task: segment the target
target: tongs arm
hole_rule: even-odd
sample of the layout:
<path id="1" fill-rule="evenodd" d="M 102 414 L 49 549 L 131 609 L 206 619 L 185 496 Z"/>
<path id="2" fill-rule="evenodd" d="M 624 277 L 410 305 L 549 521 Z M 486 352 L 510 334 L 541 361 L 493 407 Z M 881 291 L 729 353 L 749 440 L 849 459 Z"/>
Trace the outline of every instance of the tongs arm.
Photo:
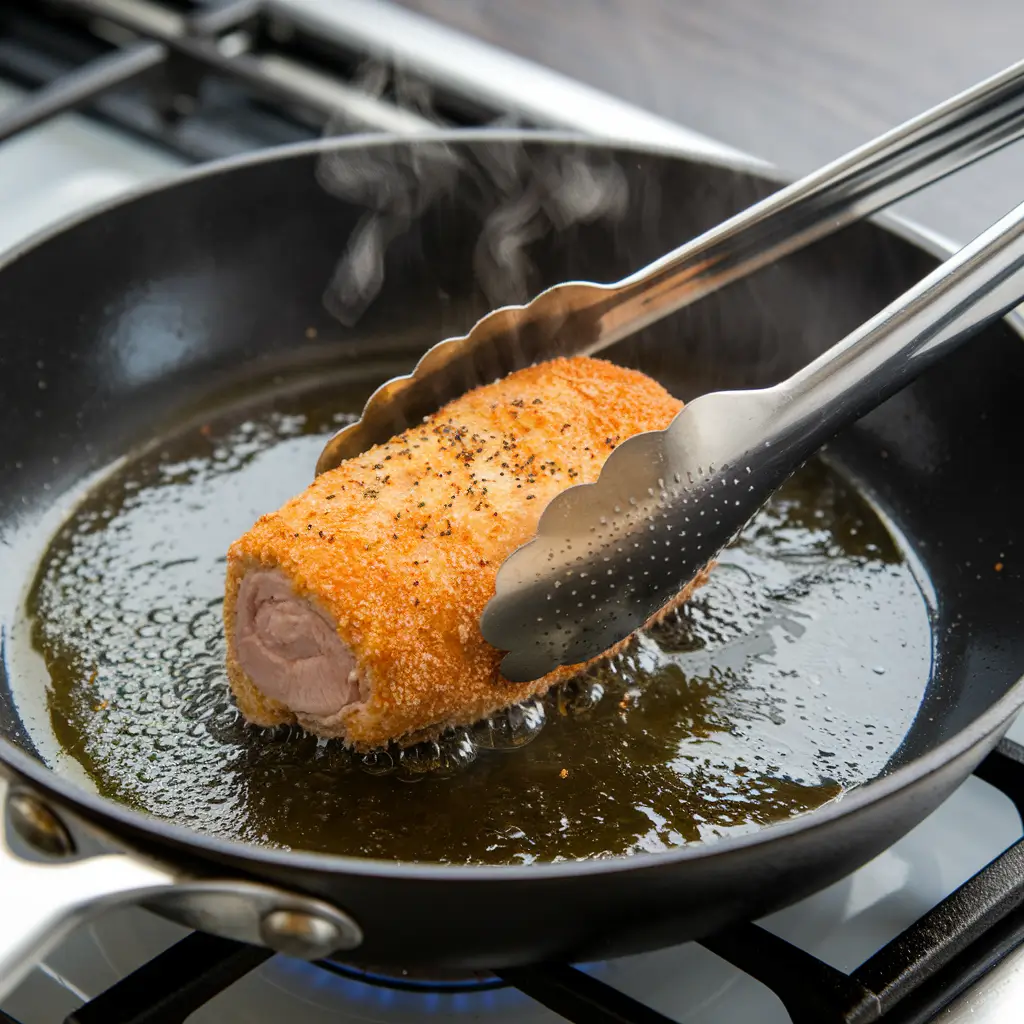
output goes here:
<path id="1" fill-rule="evenodd" d="M 514 682 L 538 678 L 561 665 L 577 664 L 599 655 L 640 627 L 670 602 L 743 527 L 790 474 L 830 437 L 903 387 L 1024 298 L 1024 202 L 879 313 L 782 383 L 768 389 L 708 393 L 688 404 L 665 430 L 632 436 L 609 455 L 597 481 L 557 493 L 543 511 L 535 538 L 512 553 L 498 570 L 495 593 L 480 619 L 483 636 L 496 648 L 507 651 L 501 673 Z"/>
<path id="2" fill-rule="evenodd" d="M 762 200 L 617 284 L 615 301 L 601 317 L 600 335 L 591 351 L 603 348 L 710 293 L 891 204 L 1024 136 L 1024 62 L 1019 63 L 900 125 Z"/>

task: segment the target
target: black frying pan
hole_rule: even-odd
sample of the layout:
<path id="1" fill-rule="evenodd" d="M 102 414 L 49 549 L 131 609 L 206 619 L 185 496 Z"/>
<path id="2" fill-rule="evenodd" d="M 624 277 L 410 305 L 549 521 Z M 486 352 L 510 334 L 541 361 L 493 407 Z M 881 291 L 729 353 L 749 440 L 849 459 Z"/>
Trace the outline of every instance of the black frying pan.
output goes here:
<path id="1" fill-rule="evenodd" d="M 464 329 L 491 305 L 566 279 L 615 280 L 776 188 L 746 168 L 678 155 L 505 133 L 406 143 L 357 139 L 291 148 L 205 168 L 62 228 L 8 258 L 0 273 L 0 520 L 4 541 L 5 666 L 0 688 L 0 765 L 17 788 L 43 799 L 85 854 L 100 848 L 141 852 L 185 877 L 248 880 L 327 901 L 357 922 L 362 940 L 344 955 L 362 962 L 443 967 L 501 967 L 549 959 L 604 958 L 675 943 L 781 907 L 834 881 L 891 844 L 937 806 L 995 744 L 1024 698 L 1024 579 L 1018 567 L 1019 398 L 1024 382 L 1024 346 L 1011 321 L 1001 322 L 837 439 L 828 458 L 857 480 L 902 538 L 930 605 L 930 664 L 911 685 L 916 705 L 886 758 L 842 798 L 777 824 L 652 855 L 524 865 L 469 866 L 407 863 L 272 848 L 195 831 L 90 792 L 47 764 L 41 682 L 13 675 L 12 645 L 44 534 L 59 522 L 58 498 L 128 450 L 302 366 L 327 380 L 341 368 L 413 359 L 430 342 Z M 924 275 L 938 262 L 930 247 L 906 227 L 858 224 L 650 329 L 610 353 L 657 376 L 684 398 L 715 388 L 766 386 L 791 373 Z M 368 210 L 387 245 L 382 280 L 358 292 L 337 277 L 339 255 L 353 234 L 368 230 Z M 498 207 L 543 211 L 543 231 L 517 213 L 505 231 L 521 230 L 528 260 L 498 268 L 480 253 L 481 230 Z M 593 209 L 545 208 L 547 193 L 581 170 L 611 189 Z M 855 728 L 834 737 L 838 760 L 869 763 L 867 734 Z M 255 938 L 221 907 L 200 921 L 211 930 Z M 25 837 L 39 841 L 39 817 L 26 829 L 23 802 L 11 842 L 27 853 Z M 68 852 L 51 820 L 42 819 L 51 857 Z M 162 910 L 194 923 L 198 917 L 164 900 Z"/>

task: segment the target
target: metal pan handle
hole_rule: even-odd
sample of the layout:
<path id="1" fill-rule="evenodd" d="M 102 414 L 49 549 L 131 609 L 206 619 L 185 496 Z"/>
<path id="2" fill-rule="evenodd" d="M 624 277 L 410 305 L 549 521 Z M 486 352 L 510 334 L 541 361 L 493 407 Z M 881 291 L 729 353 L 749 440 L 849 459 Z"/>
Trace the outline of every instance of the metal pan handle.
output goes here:
<path id="1" fill-rule="evenodd" d="M 11 819 L 20 813 L 8 809 L 7 835 L 0 843 L 0 890 L 4 895 L 4 919 L 0 934 L 0 999 L 5 998 L 27 974 L 81 924 L 115 906 L 139 902 L 141 898 L 173 883 L 173 878 L 158 868 L 144 864 L 125 855 L 106 855 L 68 862 L 59 854 L 47 860 L 30 860 L 16 854 L 10 847 L 20 845 L 16 837 L 11 837 Z M 56 822 L 37 804 L 34 809 L 30 799 L 18 793 L 13 803 L 29 814 L 39 810 L 37 825 L 42 828 Z M 60 841 L 56 832 L 50 836 L 55 843 Z"/>
<path id="2" fill-rule="evenodd" d="M 29 788 L 0 779 L 0 797 L 6 808 L 3 833 L 0 837 L 0 891 L 4 899 L 4 915 L 0 935 L 0 1000 L 4 999 L 42 959 L 82 924 L 116 907 L 140 905 L 188 927 L 305 959 L 315 959 L 359 947 L 363 931 L 349 915 L 322 901 L 243 880 L 185 878 L 171 867 L 147 862 L 132 854 L 111 851 L 111 841 L 62 811 L 58 812 Z"/>

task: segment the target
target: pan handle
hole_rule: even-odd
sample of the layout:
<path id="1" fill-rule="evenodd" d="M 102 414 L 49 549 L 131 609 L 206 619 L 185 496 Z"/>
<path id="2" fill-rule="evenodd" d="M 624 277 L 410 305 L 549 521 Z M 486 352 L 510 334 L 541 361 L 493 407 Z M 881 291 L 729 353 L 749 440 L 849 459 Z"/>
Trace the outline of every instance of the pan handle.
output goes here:
<path id="1" fill-rule="evenodd" d="M 67 863 L 28 860 L 16 855 L 7 841 L 0 841 L 0 891 L 4 896 L 3 924 L 0 928 L 0 1000 L 6 997 L 40 961 L 83 923 L 116 906 L 139 902 L 141 896 L 173 883 L 173 878 L 158 867 L 148 865 L 123 854 L 99 856 Z"/>
<path id="2" fill-rule="evenodd" d="M 3 895 L 3 916 L 0 922 L 0 997 L 2 1001 L 41 960 L 82 924 L 116 907 L 139 905 L 188 927 L 302 958 L 316 959 L 357 948 L 362 942 L 362 930 L 348 914 L 318 899 L 241 879 L 183 877 L 180 871 L 118 850 L 110 839 L 63 810 L 57 811 L 41 796 L 17 783 L 8 784 L 0 774 L 0 797 L 7 811 L 0 837 L 0 891 Z"/>

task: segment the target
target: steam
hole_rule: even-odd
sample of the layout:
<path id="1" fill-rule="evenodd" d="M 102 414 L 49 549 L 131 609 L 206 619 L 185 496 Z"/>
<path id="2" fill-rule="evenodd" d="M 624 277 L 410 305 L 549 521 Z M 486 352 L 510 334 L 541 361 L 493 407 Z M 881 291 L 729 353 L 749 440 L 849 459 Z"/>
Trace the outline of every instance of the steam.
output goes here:
<path id="1" fill-rule="evenodd" d="M 627 182 L 620 166 L 598 153 L 582 149 L 571 152 L 529 152 L 525 145 L 482 148 L 477 157 L 484 171 L 490 173 L 489 184 L 504 199 L 485 219 L 474 253 L 474 274 L 491 307 L 529 301 L 536 286 L 537 272 L 527 248 L 551 234 L 568 230 L 572 225 L 608 218 L 618 220 L 625 214 L 629 198 Z"/>
<path id="2" fill-rule="evenodd" d="M 383 284 L 386 251 L 391 242 L 411 228 L 427 209 L 443 196 L 451 196 L 459 176 L 459 160 L 445 143 L 425 139 L 419 142 L 341 150 L 323 154 L 317 167 L 317 180 L 327 192 L 365 211 L 347 241 L 344 252 L 325 291 L 324 302 L 329 312 L 347 327 L 355 325 L 379 293 Z"/>
<path id="3" fill-rule="evenodd" d="M 630 198 L 625 173 L 609 153 L 587 147 L 533 145 L 510 141 L 467 140 L 457 146 L 426 136 L 418 140 L 327 152 L 320 159 L 316 177 L 325 191 L 365 211 L 347 239 L 324 296 L 325 308 L 345 326 L 354 326 L 380 294 L 385 278 L 386 253 L 393 242 L 414 228 L 427 211 L 458 196 L 459 205 L 477 213 L 481 224 L 471 260 L 475 281 L 490 307 L 527 302 L 538 289 L 557 282 L 542 281 L 529 249 L 548 237 L 597 220 L 624 218 Z M 395 102 L 442 127 L 427 82 L 370 63 L 360 73 L 360 87 L 373 96 L 389 95 Z"/>

